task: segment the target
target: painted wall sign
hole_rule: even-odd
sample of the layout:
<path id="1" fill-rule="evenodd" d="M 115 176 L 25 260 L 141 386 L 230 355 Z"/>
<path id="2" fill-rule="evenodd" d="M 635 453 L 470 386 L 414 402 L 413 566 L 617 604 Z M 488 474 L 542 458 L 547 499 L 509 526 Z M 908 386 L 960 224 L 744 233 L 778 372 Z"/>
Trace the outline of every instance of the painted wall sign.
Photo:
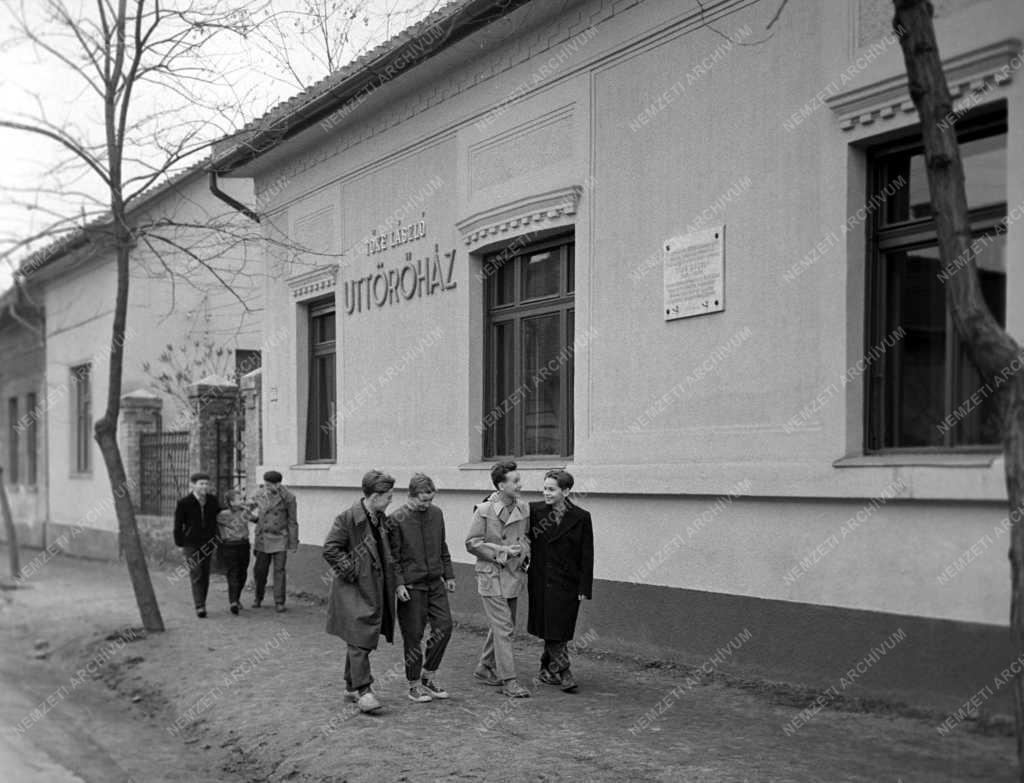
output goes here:
<path id="1" fill-rule="evenodd" d="M 454 271 L 455 249 L 441 255 L 439 245 L 435 243 L 433 255 L 414 260 L 412 252 L 405 252 L 405 263 L 396 267 L 386 268 L 383 261 L 377 262 L 375 273 L 344 281 L 344 292 L 345 310 L 348 315 L 396 304 L 401 301 L 445 291 L 455 289 Z"/>
<path id="2" fill-rule="evenodd" d="M 724 241 L 725 225 L 672 238 L 663 243 L 664 269 L 663 275 L 665 320 L 672 320 L 710 313 L 724 310 Z"/>
<path id="3" fill-rule="evenodd" d="M 399 226 L 395 228 L 370 237 L 366 242 L 366 250 L 368 255 L 373 255 L 398 246 L 426 237 L 426 224 L 424 219 L 405 226 Z"/>

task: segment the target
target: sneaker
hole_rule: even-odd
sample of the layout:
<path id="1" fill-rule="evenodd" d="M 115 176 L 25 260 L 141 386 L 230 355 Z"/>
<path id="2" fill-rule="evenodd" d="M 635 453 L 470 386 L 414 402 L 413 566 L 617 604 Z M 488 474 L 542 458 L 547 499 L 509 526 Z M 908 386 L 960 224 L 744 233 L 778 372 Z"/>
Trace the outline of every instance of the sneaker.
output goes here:
<path id="1" fill-rule="evenodd" d="M 204 607 L 200 607 L 196 609 L 197 617 L 202 618 L 207 618 L 207 613 Z"/>
<path id="2" fill-rule="evenodd" d="M 503 686 L 499 692 L 503 695 L 512 698 L 525 698 L 530 696 L 530 692 L 518 683 L 517 679 L 513 678 L 504 682 Z"/>
<path id="3" fill-rule="evenodd" d="M 501 680 L 497 678 L 493 670 L 485 667 L 477 667 L 473 673 L 474 678 L 490 686 L 500 686 L 503 684 Z"/>
<path id="4" fill-rule="evenodd" d="M 432 696 L 425 688 L 418 684 L 413 684 L 408 691 L 408 697 L 412 702 L 423 703 L 432 701 Z"/>
<path id="5" fill-rule="evenodd" d="M 551 672 L 546 669 L 542 669 L 536 679 L 541 683 L 554 686 L 559 686 L 562 684 L 562 680 L 559 674 Z"/>
<path id="6" fill-rule="evenodd" d="M 276 604 L 275 607 L 275 611 L 279 613 L 285 612 L 286 608 L 284 604 Z"/>
<path id="7" fill-rule="evenodd" d="M 230 606 L 230 611 L 234 616 L 239 614 L 240 607 L 238 603 L 231 603 Z"/>
<path id="8" fill-rule="evenodd" d="M 261 608 L 262 604 L 262 599 L 257 599 L 252 602 L 251 608 L 256 609 Z"/>
<path id="9" fill-rule="evenodd" d="M 357 698 L 357 705 L 360 711 L 364 713 L 370 713 L 379 710 L 383 706 L 376 696 L 372 691 L 368 690 Z"/>
<path id="10" fill-rule="evenodd" d="M 565 692 L 574 692 L 578 689 L 578 684 L 573 675 L 568 669 L 561 673 L 561 689 Z"/>
<path id="11" fill-rule="evenodd" d="M 431 679 L 422 679 L 421 684 L 421 688 L 432 697 L 438 699 L 445 699 L 449 698 L 449 693 L 444 689 L 438 685 Z"/>

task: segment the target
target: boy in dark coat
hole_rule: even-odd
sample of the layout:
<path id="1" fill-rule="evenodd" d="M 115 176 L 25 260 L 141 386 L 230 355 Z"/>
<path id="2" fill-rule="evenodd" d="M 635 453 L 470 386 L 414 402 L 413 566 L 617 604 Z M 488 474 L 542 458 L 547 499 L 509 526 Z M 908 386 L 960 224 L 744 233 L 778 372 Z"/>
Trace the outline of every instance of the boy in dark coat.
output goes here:
<path id="1" fill-rule="evenodd" d="M 452 621 L 447 594 L 456 588 L 449 550 L 446 544 L 444 514 L 432 502 L 437 489 L 429 476 L 419 473 L 410 478 L 408 502 L 387 518 L 395 570 L 398 620 L 403 636 L 405 670 L 409 686 L 408 697 L 415 702 L 427 702 L 433 699 L 445 699 L 450 696 L 434 679 L 452 633 Z M 426 645 L 426 659 L 421 648 L 424 631 L 428 622 L 431 629 Z"/>
<path id="2" fill-rule="evenodd" d="M 368 714 L 383 707 L 373 692 L 369 655 L 377 646 L 381 635 L 393 643 L 395 589 L 394 572 L 384 514 L 392 499 L 394 478 L 377 470 L 370 470 L 362 479 L 363 498 L 337 516 L 324 544 L 323 556 L 334 573 L 328 605 L 327 633 L 341 637 L 347 643 L 345 673 L 348 700 L 356 702 L 360 711 Z"/>
<path id="3" fill-rule="evenodd" d="M 204 472 L 195 472 L 190 477 L 191 492 L 177 502 L 174 517 L 173 535 L 175 545 L 180 546 L 188 568 L 195 609 L 198 617 L 203 618 L 207 616 L 205 605 L 209 586 L 211 558 L 217 546 L 218 535 L 217 516 L 220 510 L 217 497 L 209 492 L 209 475 Z"/>
<path id="4" fill-rule="evenodd" d="M 570 669 L 568 643 L 573 639 L 580 603 L 583 598 L 591 599 L 593 575 L 593 532 L 590 514 L 567 499 L 575 479 L 565 470 L 552 470 L 546 474 L 543 486 L 544 501 L 531 503 L 529 533 L 531 560 L 528 575 L 529 605 L 528 632 L 544 640 L 539 681 L 547 684 L 558 685 L 566 692 L 573 692 L 579 687 Z"/>

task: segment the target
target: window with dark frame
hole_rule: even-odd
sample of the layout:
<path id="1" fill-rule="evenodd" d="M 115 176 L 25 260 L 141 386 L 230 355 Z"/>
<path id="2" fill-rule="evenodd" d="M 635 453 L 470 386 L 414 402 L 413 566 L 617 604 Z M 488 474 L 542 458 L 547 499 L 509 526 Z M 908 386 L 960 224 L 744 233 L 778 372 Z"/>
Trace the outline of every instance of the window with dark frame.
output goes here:
<path id="1" fill-rule="evenodd" d="M 484 259 L 486 320 L 483 437 L 484 458 L 537 456 L 570 457 L 573 452 L 574 245 L 571 235 L 515 250 L 498 252 Z"/>
<path id="2" fill-rule="evenodd" d="M 36 485 L 38 481 L 38 433 L 37 424 L 38 420 L 37 403 L 37 395 L 29 392 L 26 396 L 26 413 L 27 417 L 24 429 L 26 437 L 27 469 L 26 481 L 30 485 Z"/>
<path id="3" fill-rule="evenodd" d="M 336 460 L 336 352 L 336 316 L 334 298 L 308 305 L 309 365 L 309 389 L 307 415 L 306 462 L 332 462 Z"/>
<path id="4" fill-rule="evenodd" d="M 18 397 L 9 397 L 8 410 L 8 444 L 9 450 L 7 472 L 7 481 L 11 484 L 18 484 L 20 479 L 19 468 L 19 435 L 18 422 L 19 414 Z"/>
<path id="5" fill-rule="evenodd" d="M 890 145 L 871 150 L 871 193 L 878 194 L 888 185 L 890 194 L 869 223 L 867 285 L 868 318 L 866 351 L 885 345 L 884 353 L 868 367 L 865 392 L 866 425 L 865 452 L 997 449 L 1000 438 L 996 390 L 981 379 L 956 331 L 945 296 L 944 267 L 939 258 L 936 229 L 932 214 L 923 151 L 919 139 L 911 142 Z M 1005 326 L 1006 302 L 1005 218 L 1006 214 L 1006 113 L 958 125 L 958 137 L 964 167 L 972 235 L 980 249 L 976 257 L 982 293 L 996 321 Z"/>
<path id="6" fill-rule="evenodd" d="M 91 367 L 88 363 L 71 368 L 72 376 L 75 430 L 74 435 L 74 446 L 75 450 L 73 467 L 75 473 L 89 473 L 91 468 L 92 420 L 91 397 Z"/>

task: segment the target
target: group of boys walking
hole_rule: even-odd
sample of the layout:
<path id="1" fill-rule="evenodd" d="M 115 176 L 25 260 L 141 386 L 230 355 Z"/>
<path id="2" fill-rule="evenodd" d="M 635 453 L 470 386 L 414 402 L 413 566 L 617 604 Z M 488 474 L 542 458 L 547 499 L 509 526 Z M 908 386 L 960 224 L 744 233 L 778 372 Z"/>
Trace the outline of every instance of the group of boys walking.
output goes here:
<path id="1" fill-rule="evenodd" d="M 383 706 L 374 691 L 369 657 L 382 636 L 393 644 L 395 620 L 402 631 L 408 698 L 417 703 L 449 698 L 436 676 L 453 630 L 448 594 L 457 589 L 441 511 L 433 502 L 437 488 L 430 477 L 420 473 L 411 476 L 408 500 L 390 515 L 384 514 L 392 502 L 395 478 L 373 469 L 361 479 L 363 497 L 336 517 L 324 543 L 323 556 L 333 571 L 326 631 L 346 641 L 345 667 L 346 697 L 365 713 L 377 712 Z M 474 574 L 489 629 L 473 676 L 513 699 L 531 695 L 517 678 L 512 643 L 519 599 L 528 589 L 528 632 L 544 640 L 537 681 L 572 693 L 579 687 L 570 667 L 568 643 L 572 641 L 581 600 L 591 598 L 593 577 L 593 534 L 590 514 L 569 500 L 574 478 L 564 470 L 550 470 L 543 481 L 543 501 L 529 504 L 521 499 L 522 482 L 514 461 L 495 463 L 490 474 L 495 491 L 475 507 L 465 546 L 475 558 Z M 204 473 L 192 474 L 190 494 L 178 502 L 173 535 L 187 560 L 197 616 L 205 618 L 211 554 L 218 545 L 227 571 L 230 612 L 238 615 L 249 559 L 249 524 L 256 524 L 255 608 L 262 604 L 270 562 L 274 567 L 274 594 L 277 611 L 284 611 L 286 554 L 298 546 L 295 497 L 282 486 L 279 472 L 267 471 L 263 485 L 247 503 L 238 491 L 227 492 L 228 508 L 221 510 Z"/>
<path id="2" fill-rule="evenodd" d="M 347 644 L 345 671 L 347 697 L 363 712 L 376 712 L 382 706 L 374 691 L 369 656 L 382 637 L 393 643 L 395 613 L 402 632 L 408 697 L 416 703 L 449 697 L 435 677 L 453 630 L 447 594 L 456 589 L 442 511 L 432 504 L 437 489 L 429 477 L 418 473 L 410 480 L 408 501 L 386 518 L 383 514 L 392 501 L 395 478 L 374 469 L 362 478 L 363 497 L 337 517 L 324 543 L 323 554 L 334 574 L 328 608 L 327 632 L 341 637 Z M 525 587 L 529 590 L 528 632 L 545 640 L 538 681 L 573 692 L 579 687 L 571 670 L 567 645 L 572 640 L 581 599 L 591 599 L 593 575 L 593 535 L 590 514 L 567 499 L 574 479 L 566 470 L 548 471 L 543 484 L 544 502 L 528 504 L 521 499 L 521 480 L 515 462 L 499 462 L 490 471 L 495 491 L 475 507 L 465 546 L 476 558 L 474 573 L 489 629 L 473 676 L 511 698 L 523 698 L 531 694 L 517 679 L 512 644 L 518 601 Z M 422 638 L 427 625 L 432 629 L 424 646 Z"/>
<path id="3" fill-rule="evenodd" d="M 174 543 L 182 549 L 188 568 L 195 609 L 198 617 L 205 618 L 212 559 L 218 552 L 224 566 L 228 583 L 229 611 L 237 616 L 241 608 L 241 594 L 246 582 L 252 548 L 256 551 L 253 572 L 255 591 L 254 609 L 262 606 L 270 570 L 273 565 L 273 592 L 276 611 L 285 612 L 287 552 L 298 549 L 298 531 L 295 496 L 281 484 L 282 476 L 278 471 L 266 471 L 263 483 L 248 501 L 239 490 L 230 490 L 224 495 L 229 506 L 222 508 L 217 497 L 209 491 L 210 477 L 206 472 L 195 472 L 190 477 L 191 492 L 176 503 L 173 533 Z M 254 543 L 250 547 L 249 524 L 255 527 Z"/>

